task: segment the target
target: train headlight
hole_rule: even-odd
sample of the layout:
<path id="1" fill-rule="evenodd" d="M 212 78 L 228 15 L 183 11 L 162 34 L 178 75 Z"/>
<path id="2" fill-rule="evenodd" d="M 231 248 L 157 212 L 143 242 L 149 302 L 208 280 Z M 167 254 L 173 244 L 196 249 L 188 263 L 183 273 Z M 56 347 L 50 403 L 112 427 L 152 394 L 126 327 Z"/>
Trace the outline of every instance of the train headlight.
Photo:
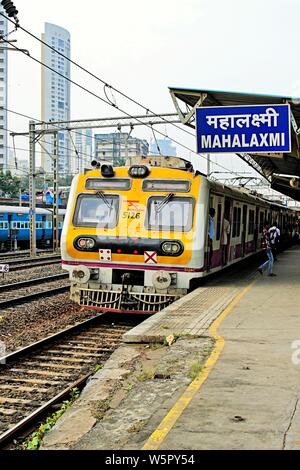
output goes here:
<path id="1" fill-rule="evenodd" d="M 95 246 L 95 240 L 91 238 L 79 238 L 77 241 L 77 245 L 79 249 L 84 250 L 92 250 Z"/>
<path id="2" fill-rule="evenodd" d="M 132 166 L 129 170 L 129 175 L 133 178 L 145 178 L 149 175 L 150 171 L 148 167 L 143 165 L 142 166 L 136 165 L 134 166 Z"/>
<path id="3" fill-rule="evenodd" d="M 162 245 L 162 251 L 166 254 L 171 255 L 175 255 L 179 254 L 182 250 L 182 247 L 180 243 L 175 241 L 167 241 L 169 242 L 164 242 Z"/>

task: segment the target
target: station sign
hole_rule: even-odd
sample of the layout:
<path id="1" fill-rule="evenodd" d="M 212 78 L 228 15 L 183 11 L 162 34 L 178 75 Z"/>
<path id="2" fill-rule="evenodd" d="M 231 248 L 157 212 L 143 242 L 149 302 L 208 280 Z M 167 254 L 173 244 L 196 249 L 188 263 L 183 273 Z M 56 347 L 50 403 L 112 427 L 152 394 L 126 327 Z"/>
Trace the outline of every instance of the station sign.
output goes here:
<path id="1" fill-rule="evenodd" d="M 282 104 L 280 105 L 261 105 L 239 106 L 200 107 L 196 109 L 197 153 L 234 153 L 238 152 L 255 153 L 291 153 L 291 113 L 289 104 Z"/>
<path id="2" fill-rule="evenodd" d="M 9 273 L 9 269 L 10 269 L 9 265 L 1 264 L 0 265 L 0 273 Z"/>

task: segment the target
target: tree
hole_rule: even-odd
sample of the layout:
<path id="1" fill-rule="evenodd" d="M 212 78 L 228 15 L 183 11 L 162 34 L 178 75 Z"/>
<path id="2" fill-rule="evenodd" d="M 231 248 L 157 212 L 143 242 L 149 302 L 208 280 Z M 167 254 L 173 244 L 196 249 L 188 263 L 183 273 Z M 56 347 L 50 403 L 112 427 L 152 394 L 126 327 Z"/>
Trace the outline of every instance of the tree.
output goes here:
<path id="1" fill-rule="evenodd" d="M 2 196 L 13 197 L 18 197 L 21 184 L 20 179 L 12 176 L 11 172 L 7 172 L 7 173 L 0 172 L 0 191 L 2 195 Z"/>

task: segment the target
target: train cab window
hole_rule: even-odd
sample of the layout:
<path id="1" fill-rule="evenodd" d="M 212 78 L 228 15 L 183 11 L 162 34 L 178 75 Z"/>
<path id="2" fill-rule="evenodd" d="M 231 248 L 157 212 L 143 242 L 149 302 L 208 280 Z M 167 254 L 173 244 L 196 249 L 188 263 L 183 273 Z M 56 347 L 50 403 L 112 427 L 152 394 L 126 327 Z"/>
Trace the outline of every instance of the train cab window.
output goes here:
<path id="1" fill-rule="evenodd" d="M 193 198 L 185 197 L 175 197 L 170 192 L 170 195 L 163 197 L 158 196 L 149 198 L 146 222 L 147 228 L 154 230 L 179 231 L 186 232 L 191 230 L 193 222 L 193 214 L 194 202 Z"/>
<path id="2" fill-rule="evenodd" d="M 89 190 L 130 190 L 132 185 L 132 181 L 129 179 L 116 179 L 110 180 L 98 178 L 91 178 L 93 179 L 88 179 L 86 183 L 86 189 Z"/>
<path id="3" fill-rule="evenodd" d="M 93 195 L 83 194 L 78 196 L 73 223 L 76 226 L 97 227 L 104 228 L 112 228 L 116 227 L 118 221 L 119 207 L 119 196 L 115 195 L 99 193 L 98 195 Z"/>
<path id="4" fill-rule="evenodd" d="M 168 191 L 181 192 L 189 192 L 191 187 L 191 182 L 187 180 L 144 180 L 143 183 L 142 187 L 143 191 L 147 192 L 156 191 L 160 191 L 164 192 Z"/>
<path id="5" fill-rule="evenodd" d="M 241 222 L 241 208 L 235 207 L 234 206 L 233 221 L 233 232 L 232 236 L 233 238 L 237 238 L 240 236 Z"/>

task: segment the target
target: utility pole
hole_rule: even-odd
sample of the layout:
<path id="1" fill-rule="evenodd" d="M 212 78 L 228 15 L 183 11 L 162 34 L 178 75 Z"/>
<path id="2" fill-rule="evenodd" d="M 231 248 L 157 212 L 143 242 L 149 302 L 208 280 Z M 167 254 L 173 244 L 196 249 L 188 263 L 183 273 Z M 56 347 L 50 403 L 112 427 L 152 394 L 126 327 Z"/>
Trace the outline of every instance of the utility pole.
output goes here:
<path id="1" fill-rule="evenodd" d="M 35 153 L 36 133 L 35 122 L 31 120 L 29 125 L 30 147 L 30 158 L 29 181 L 30 209 L 29 208 L 30 223 L 30 256 L 35 258 L 36 254 L 36 170 Z"/>
<path id="2" fill-rule="evenodd" d="M 207 155 L 207 176 L 209 179 L 211 172 L 211 160 L 209 152 Z"/>
<path id="3" fill-rule="evenodd" d="M 58 175 L 58 161 L 59 157 L 58 138 L 58 131 L 54 135 L 53 168 L 53 186 L 54 184 L 53 193 L 53 251 L 57 253 L 59 246 L 58 220 L 59 206 L 59 198 Z"/>

